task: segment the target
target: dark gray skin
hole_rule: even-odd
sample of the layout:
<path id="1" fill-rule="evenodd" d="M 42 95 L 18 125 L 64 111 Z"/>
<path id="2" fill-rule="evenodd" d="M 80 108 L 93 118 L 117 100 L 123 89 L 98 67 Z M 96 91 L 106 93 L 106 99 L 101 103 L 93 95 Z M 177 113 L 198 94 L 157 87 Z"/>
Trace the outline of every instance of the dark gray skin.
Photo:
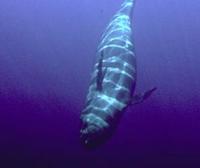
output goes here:
<path id="1" fill-rule="evenodd" d="M 110 136 L 111 136 L 117 125 L 120 118 L 124 111 L 129 105 L 134 104 L 141 103 L 145 99 L 149 97 L 156 88 L 151 89 L 146 92 L 142 94 L 137 95 L 133 95 L 135 89 L 136 81 L 136 57 L 134 51 L 134 47 L 132 39 L 131 17 L 132 15 L 134 4 L 134 0 L 125 0 L 120 9 L 114 16 L 110 23 L 107 27 L 103 35 L 97 51 L 98 58 L 94 68 L 85 107 L 81 114 L 81 122 L 82 124 L 80 134 L 81 132 L 81 142 L 88 147 L 93 147 L 98 145 L 102 143 Z"/>

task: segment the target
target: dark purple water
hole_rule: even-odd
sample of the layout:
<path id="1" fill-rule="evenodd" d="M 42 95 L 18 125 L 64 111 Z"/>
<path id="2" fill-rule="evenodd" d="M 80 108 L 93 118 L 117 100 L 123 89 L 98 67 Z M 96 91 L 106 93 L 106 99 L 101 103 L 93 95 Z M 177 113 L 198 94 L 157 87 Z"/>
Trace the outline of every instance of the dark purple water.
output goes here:
<path id="1" fill-rule="evenodd" d="M 83 107 L 95 58 L 95 52 L 101 35 L 112 16 L 120 6 L 122 0 L 55 0 L 19 0 L 0 0 L 0 7 L 0 167 L 5 168 L 25 167 L 30 168 L 131 168 L 181 168 L 186 167 L 191 168 L 200 167 L 200 58 L 200 5 L 199 0 L 138 0 L 134 11 L 134 30 L 138 69 L 137 93 L 156 85 L 159 89 L 145 102 L 129 109 L 123 117 L 115 134 L 107 143 L 93 151 L 84 150 L 79 142 L 79 115 Z"/>

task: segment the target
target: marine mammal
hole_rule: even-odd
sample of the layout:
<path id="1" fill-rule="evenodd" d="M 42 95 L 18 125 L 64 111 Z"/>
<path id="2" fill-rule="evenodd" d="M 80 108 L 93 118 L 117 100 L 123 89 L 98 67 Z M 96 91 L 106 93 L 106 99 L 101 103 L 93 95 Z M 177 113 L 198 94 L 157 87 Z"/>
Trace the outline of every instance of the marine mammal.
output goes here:
<path id="1" fill-rule="evenodd" d="M 121 116 L 124 111 L 129 105 L 138 103 L 149 97 L 156 88 L 151 89 L 147 91 L 142 94 L 136 95 L 133 94 L 135 89 L 136 81 L 136 58 L 134 50 L 134 45 L 132 35 L 132 31 L 131 18 L 135 1 L 133 0 L 124 0 L 119 10 L 113 17 L 111 21 L 106 28 L 106 29 L 101 38 L 101 41 L 98 47 L 97 52 L 97 59 L 92 76 L 88 94 L 87 95 L 85 108 L 81 113 L 81 131 L 80 129 L 81 139 L 82 143 L 87 146 L 95 146 L 105 141 L 113 132 Z"/>

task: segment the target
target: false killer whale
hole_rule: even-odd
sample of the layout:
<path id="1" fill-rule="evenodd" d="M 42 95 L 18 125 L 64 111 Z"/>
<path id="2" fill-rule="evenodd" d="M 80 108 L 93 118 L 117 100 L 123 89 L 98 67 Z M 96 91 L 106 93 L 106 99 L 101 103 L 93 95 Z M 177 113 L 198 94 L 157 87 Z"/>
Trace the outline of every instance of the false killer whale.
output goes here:
<path id="1" fill-rule="evenodd" d="M 135 4 L 135 0 L 125 0 L 121 5 L 121 7 L 113 17 L 102 36 L 101 41 L 98 47 L 97 52 L 97 61 L 94 67 L 94 71 L 93 72 L 84 110 L 81 113 L 81 128 L 80 133 L 81 141 L 85 146 L 90 147 L 94 147 L 104 142 L 114 131 L 121 116 L 126 108 L 131 105 L 135 104 L 140 103 L 145 99 L 149 97 L 157 88 L 153 88 L 141 94 L 133 95 L 136 83 L 136 58 L 134 50 L 134 45 L 132 36 L 131 15 L 132 17 L 133 8 Z"/>

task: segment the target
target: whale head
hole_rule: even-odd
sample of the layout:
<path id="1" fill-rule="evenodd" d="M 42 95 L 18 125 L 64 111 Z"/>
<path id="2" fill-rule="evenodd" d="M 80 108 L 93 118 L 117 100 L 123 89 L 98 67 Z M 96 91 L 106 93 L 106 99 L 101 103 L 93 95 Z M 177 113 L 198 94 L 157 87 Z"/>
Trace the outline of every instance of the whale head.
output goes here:
<path id="1" fill-rule="evenodd" d="M 82 124 L 80 132 L 80 136 L 81 142 L 86 148 L 94 148 L 98 146 L 104 142 L 105 140 L 108 128 L 108 124 L 105 123 L 105 121 L 101 120 L 96 116 L 92 114 L 87 114 L 89 115 L 86 115 L 81 118 Z"/>

